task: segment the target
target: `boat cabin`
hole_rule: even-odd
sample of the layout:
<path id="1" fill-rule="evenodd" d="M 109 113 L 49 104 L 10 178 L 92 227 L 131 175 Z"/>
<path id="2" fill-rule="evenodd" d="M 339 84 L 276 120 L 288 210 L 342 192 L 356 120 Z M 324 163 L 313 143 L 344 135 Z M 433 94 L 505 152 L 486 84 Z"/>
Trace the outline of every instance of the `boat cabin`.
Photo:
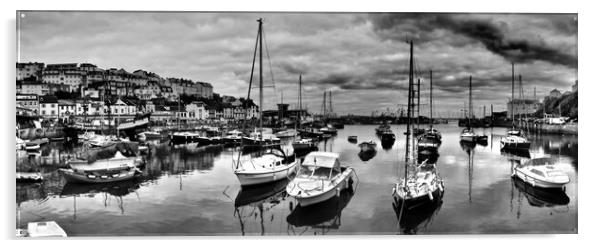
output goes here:
<path id="1" fill-rule="evenodd" d="M 341 167 L 338 154 L 329 152 L 313 152 L 306 155 L 306 156 L 298 173 L 297 177 L 304 178 L 314 178 L 326 180 L 331 178 L 341 173 L 346 168 Z"/>

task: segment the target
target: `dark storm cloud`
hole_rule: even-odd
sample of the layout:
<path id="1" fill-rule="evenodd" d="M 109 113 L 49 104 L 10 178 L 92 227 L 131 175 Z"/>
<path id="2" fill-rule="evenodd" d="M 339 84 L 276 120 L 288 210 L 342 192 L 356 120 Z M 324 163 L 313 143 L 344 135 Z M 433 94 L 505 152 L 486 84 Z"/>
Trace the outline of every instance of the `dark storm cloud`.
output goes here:
<path id="1" fill-rule="evenodd" d="M 385 37 L 394 39 L 406 42 L 411 39 L 415 39 L 419 42 L 427 42 L 437 38 L 429 33 L 441 29 L 447 30 L 454 34 L 458 34 L 469 38 L 482 44 L 490 51 L 503 57 L 509 61 L 519 63 L 527 63 L 536 60 L 546 61 L 553 64 L 558 64 L 573 68 L 577 68 L 577 60 L 576 55 L 566 54 L 561 50 L 547 46 L 546 44 L 538 43 L 523 39 L 511 39 L 507 37 L 503 29 L 504 24 L 495 24 L 491 20 L 483 19 L 470 18 L 471 15 L 451 14 L 394 13 L 396 14 L 376 14 L 372 16 L 375 30 Z M 576 31 L 576 21 L 572 23 L 564 21 L 555 21 L 554 26 L 565 33 L 574 34 Z"/>

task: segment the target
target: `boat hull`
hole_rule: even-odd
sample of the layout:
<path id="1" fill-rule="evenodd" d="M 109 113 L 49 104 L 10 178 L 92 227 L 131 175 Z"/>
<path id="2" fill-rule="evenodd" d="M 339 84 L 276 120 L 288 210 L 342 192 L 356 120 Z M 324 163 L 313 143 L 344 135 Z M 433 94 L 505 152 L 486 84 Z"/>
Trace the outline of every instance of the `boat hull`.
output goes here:
<path id="1" fill-rule="evenodd" d="M 501 145 L 501 149 L 509 150 L 514 149 L 529 149 L 530 147 L 530 142 L 519 142 L 521 143 L 513 142 L 508 142 L 500 141 Z"/>
<path id="2" fill-rule="evenodd" d="M 107 168 L 114 169 L 125 169 L 132 168 L 136 167 L 136 157 L 125 157 L 127 158 L 112 159 L 98 160 L 92 163 L 88 163 L 87 161 L 81 160 L 73 160 L 68 162 L 68 164 L 72 169 L 80 171 L 106 170 Z"/>
<path id="3" fill-rule="evenodd" d="M 268 172 L 257 173 L 247 172 L 235 172 L 236 175 L 242 187 L 246 186 L 258 185 L 272 182 L 284 179 L 296 172 L 297 164 L 297 160 L 288 165 L 278 169 Z"/>
<path id="4" fill-rule="evenodd" d="M 61 169 L 59 170 L 67 181 L 71 183 L 106 183 L 122 181 L 129 180 L 134 178 L 136 174 L 136 169 L 132 168 L 131 170 L 125 171 L 110 172 L 104 173 L 100 175 L 94 175 L 87 173 L 80 173 L 70 169 Z"/>
<path id="5" fill-rule="evenodd" d="M 340 175 L 342 178 L 335 186 L 328 190 L 320 194 L 309 196 L 302 196 L 299 194 L 293 194 L 296 188 L 294 187 L 290 190 L 287 189 L 287 193 L 297 200 L 297 201 L 301 207 L 304 207 L 326 201 L 332 198 L 332 197 L 339 196 L 342 191 L 348 188 L 351 184 L 351 178 L 353 169 L 348 168 Z"/>
<path id="6" fill-rule="evenodd" d="M 562 188 L 569 182 L 554 182 L 538 179 L 527 174 L 521 170 L 519 169 L 514 169 L 513 174 L 513 176 L 527 183 L 533 187 L 543 188 L 550 189 L 557 189 Z"/>

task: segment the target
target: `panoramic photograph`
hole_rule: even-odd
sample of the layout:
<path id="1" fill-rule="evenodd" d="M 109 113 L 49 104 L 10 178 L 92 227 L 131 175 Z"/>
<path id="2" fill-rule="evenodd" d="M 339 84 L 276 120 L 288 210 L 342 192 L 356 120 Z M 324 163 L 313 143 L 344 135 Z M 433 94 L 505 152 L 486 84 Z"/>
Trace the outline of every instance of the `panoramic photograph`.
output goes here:
<path id="1" fill-rule="evenodd" d="M 243 236 L 461 234 L 578 234 L 578 13 L 528 13 L 290 12 L 45 11 L 20 10 L 16 12 L 16 220 L 16 235 L 20 240 L 35 237 L 193 236 Z"/>

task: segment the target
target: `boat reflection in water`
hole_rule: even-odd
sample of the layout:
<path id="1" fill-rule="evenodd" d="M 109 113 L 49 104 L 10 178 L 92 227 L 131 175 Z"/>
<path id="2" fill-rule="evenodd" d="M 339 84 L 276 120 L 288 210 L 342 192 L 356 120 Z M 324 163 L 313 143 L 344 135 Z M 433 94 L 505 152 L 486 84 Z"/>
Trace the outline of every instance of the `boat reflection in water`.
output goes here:
<path id="1" fill-rule="evenodd" d="M 418 154 L 418 163 L 422 163 L 425 161 L 430 164 L 435 163 L 437 163 L 439 156 L 440 156 L 438 152 L 437 151 L 433 151 L 427 154 L 421 153 Z"/>
<path id="2" fill-rule="evenodd" d="M 442 201 L 444 193 L 443 192 L 440 194 L 435 194 L 433 201 L 429 201 L 418 208 L 410 208 L 399 205 L 394 201 L 392 205 L 396 214 L 397 219 L 400 233 L 405 234 L 416 234 L 420 231 L 426 230 L 431 223 L 434 216 L 438 213 L 441 208 L 443 201 Z"/>
<path id="3" fill-rule="evenodd" d="M 257 221 L 257 216 L 259 216 L 261 230 L 260 234 L 265 235 L 265 214 L 282 202 L 285 201 L 288 196 L 285 191 L 286 187 L 289 181 L 286 177 L 284 179 L 264 184 L 254 185 L 242 187 L 238 193 L 234 201 L 235 209 L 234 215 L 237 217 L 240 223 L 241 230 L 241 234 L 245 236 L 245 226 L 247 221 Z M 269 220 L 271 223 L 274 219 L 274 216 L 270 216 Z"/>
<path id="4" fill-rule="evenodd" d="M 370 150 L 366 151 L 361 151 L 358 153 L 358 157 L 363 161 L 365 162 L 368 161 L 376 156 L 377 152 L 376 150 Z"/>
<path id="5" fill-rule="evenodd" d="M 333 197 L 326 201 L 307 206 L 297 205 L 295 209 L 287 216 L 286 220 L 289 225 L 288 230 L 288 234 L 297 235 L 301 235 L 308 231 L 310 227 L 314 230 L 313 234 L 326 234 L 331 230 L 335 230 L 339 228 L 341 224 L 341 215 L 343 210 L 351 200 L 355 191 L 355 187 L 349 187 L 342 190 L 338 196 Z"/>
<path id="6" fill-rule="evenodd" d="M 509 159 L 518 160 L 525 159 L 530 159 L 531 157 L 530 151 L 526 149 L 501 149 L 501 154 Z"/>
<path id="7" fill-rule="evenodd" d="M 570 201 L 568 196 L 562 189 L 558 188 L 544 188 L 534 187 L 516 177 L 513 177 L 512 180 L 515 187 L 522 193 L 526 196 L 527 200 L 531 206 L 538 207 L 551 207 L 568 205 Z"/>
<path id="8" fill-rule="evenodd" d="M 140 183 L 136 180 L 130 180 L 126 181 L 117 182 L 109 183 L 89 184 L 67 183 L 63 186 L 61 193 L 60 192 L 61 197 L 69 196 L 86 195 L 100 193 L 107 193 L 110 195 L 120 197 L 128 195 L 134 192 L 140 188 Z"/>

